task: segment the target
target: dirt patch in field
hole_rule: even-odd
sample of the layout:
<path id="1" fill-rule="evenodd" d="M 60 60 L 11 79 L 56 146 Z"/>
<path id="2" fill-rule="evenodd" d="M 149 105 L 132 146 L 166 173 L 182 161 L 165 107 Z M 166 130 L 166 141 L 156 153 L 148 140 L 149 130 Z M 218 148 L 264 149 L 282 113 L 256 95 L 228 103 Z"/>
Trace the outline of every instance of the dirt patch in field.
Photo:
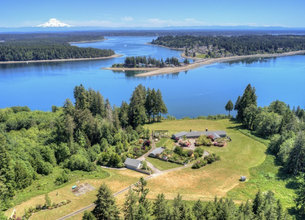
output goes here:
<path id="1" fill-rule="evenodd" d="M 84 183 L 79 185 L 74 189 L 72 189 L 73 194 L 77 196 L 79 196 L 87 193 L 88 192 L 92 191 L 96 188 L 91 185 L 87 183 Z"/>

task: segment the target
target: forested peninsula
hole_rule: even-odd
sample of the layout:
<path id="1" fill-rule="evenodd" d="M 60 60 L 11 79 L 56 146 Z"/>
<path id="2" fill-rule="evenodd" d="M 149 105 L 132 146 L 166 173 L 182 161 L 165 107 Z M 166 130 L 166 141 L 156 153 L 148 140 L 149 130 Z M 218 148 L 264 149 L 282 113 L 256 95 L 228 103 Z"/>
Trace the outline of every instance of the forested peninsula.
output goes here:
<path id="1" fill-rule="evenodd" d="M 26 34 L 14 35 L 6 34 L 0 35 L 0 63 L 29 62 L 39 62 L 56 60 L 57 61 L 81 60 L 105 58 L 114 56 L 115 54 L 113 50 L 106 49 L 84 48 L 70 45 L 70 42 L 78 42 L 95 41 L 104 40 L 104 37 L 97 34 L 93 35 L 84 33 L 65 33 L 51 34 L 48 33 L 44 34 Z"/>
<path id="2" fill-rule="evenodd" d="M 151 44 L 168 47 L 174 49 L 179 49 L 184 51 L 184 55 L 188 57 L 207 58 L 215 58 L 237 56 L 260 54 L 268 54 L 283 53 L 304 50 L 305 48 L 305 36 L 299 35 L 253 35 L 231 36 L 195 36 L 185 35 L 183 36 L 161 36 L 151 42 Z"/>

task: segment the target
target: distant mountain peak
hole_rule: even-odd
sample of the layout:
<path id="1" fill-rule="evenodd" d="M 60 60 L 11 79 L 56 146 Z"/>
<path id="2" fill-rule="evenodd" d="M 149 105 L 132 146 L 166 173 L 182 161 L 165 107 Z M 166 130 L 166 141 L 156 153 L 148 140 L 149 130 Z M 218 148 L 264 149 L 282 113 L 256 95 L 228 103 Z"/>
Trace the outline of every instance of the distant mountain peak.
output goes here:
<path id="1" fill-rule="evenodd" d="M 50 20 L 46 22 L 37 26 L 38 27 L 71 27 L 71 25 L 64 23 L 60 21 L 55 18 L 50 18 L 52 19 L 48 19 Z"/>

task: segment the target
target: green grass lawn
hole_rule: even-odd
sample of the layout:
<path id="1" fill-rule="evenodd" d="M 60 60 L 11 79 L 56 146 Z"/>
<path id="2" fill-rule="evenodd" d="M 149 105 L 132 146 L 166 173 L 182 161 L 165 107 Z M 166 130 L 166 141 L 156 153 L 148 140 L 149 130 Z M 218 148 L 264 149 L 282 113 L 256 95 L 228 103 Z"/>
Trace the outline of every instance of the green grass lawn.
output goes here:
<path id="1" fill-rule="evenodd" d="M 159 141 L 156 143 L 156 147 L 166 147 L 168 149 L 173 150 L 175 146 L 174 145 L 174 141 L 172 139 L 168 138 L 161 138 L 160 141 Z"/>
<path id="2" fill-rule="evenodd" d="M 249 132 L 240 128 L 240 124 L 234 122 L 227 119 L 219 120 L 193 119 L 183 119 L 185 120 L 164 121 L 146 126 L 150 129 L 158 130 L 168 130 L 172 133 L 191 130 L 198 131 L 207 129 L 212 130 L 225 130 L 232 139 L 232 142 L 229 142 L 226 147 L 221 148 L 212 146 L 203 148 L 211 153 L 215 153 L 220 156 L 221 160 L 209 165 L 196 170 L 189 168 L 168 173 L 153 179 L 148 182 L 151 193 L 150 197 L 152 198 L 163 191 L 167 199 L 173 199 L 179 193 L 187 200 L 213 200 L 214 196 L 223 197 L 229 197 L 236 201 L 245 201 L 248 199 L 253 199 L 258 190 L 266 191 L 271 190 L 274 192 L 276 197 L 280 199 L 285 207 L 289 207 L 294 206 L 294 200 L 295 195 L 294 190 L 290 188 L 291 183 L 289 179 L 283 179 L 277 175 L 281 167 L 277 166 L 274 161 L 274 157 L 265 153 L 268 145 L 268 141 L 254 136 Z M 248 180 L 244 183 L 240 182 L 239 179 L 244 174 Z"/>
<path id="3" fill-rule="evenodd" d="M 238 200 L 242 200 L 244 201 L 248 199 L 254 198 L 254 197 L 258 190 L 265 192 L 270 190 L 274 192 L 277 198 L 280 199 L 284 207 L 289 208 L 295 206 L 294 199 L 296 195 L 294 189 L 290 187 L 288 187 L 292 181 L 290 178 L 280 177 L 282 176 L 278 174 L 281 167 L 275 164 L 275 157 L 271 155 L 268 155 L 265 160 L 262 164 L 256 167 L 250 169 L 250 176 L 249 180 L 245 182 L 240 184 L 232 190 L 228 192 L 227 196 L 233 199 Z"/>
<path id="4" fill-rule="evenodd" d="M 169 162 L 164 161 L 154 158 L 149 157 L 147 158 L 146 159 L 146 160 L 154 165 L 157 169 L 161 170 L 161 171 L 170 169 L 178 167 L 182 166 L 181 165 Z"/>

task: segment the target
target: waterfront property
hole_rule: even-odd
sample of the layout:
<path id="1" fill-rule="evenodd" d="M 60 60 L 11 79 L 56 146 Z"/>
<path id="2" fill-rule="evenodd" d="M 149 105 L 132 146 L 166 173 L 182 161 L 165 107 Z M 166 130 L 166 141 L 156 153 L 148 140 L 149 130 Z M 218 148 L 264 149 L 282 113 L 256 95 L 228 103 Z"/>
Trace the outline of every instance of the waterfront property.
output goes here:
<path id="1" fill-rule="evenodd" d="M 227 135 L 225 131 L 217 130 L 219 131 L 211 131 L 205 130 L 207 131 L 195 131 L 185 132 L 185 131 L 174 134 L 173 133 L 172 139 L 177 140 L 177 141 L 185 137 L 185 138 L 190 139 L 196 139 L 203 135 L 207 136 L 209 138 L 214 141 L 215 140 L 219 138 L 223 138 L 227 137 Z"/>

